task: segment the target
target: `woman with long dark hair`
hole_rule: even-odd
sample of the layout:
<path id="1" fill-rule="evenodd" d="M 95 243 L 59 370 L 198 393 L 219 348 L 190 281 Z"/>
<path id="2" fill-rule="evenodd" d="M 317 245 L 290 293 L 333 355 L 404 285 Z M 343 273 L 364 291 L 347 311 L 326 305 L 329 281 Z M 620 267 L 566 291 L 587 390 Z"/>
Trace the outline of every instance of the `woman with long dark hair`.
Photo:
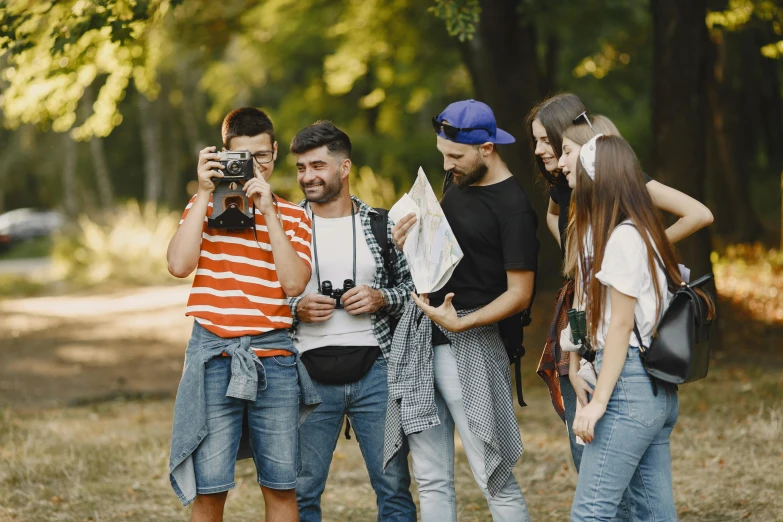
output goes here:
<path id="1" fill-rule="evenodd" d="M 587 443 L 583 454 L 571 516 L 572 521 L 609 521 L 614 518 L 624 494 L 633 513 L 638 508 L 644 520 L 668 521 L 677 519 L 672 490 L 669 438 L 678 416 L 678 402 L 676 386 L 657 382 L 657 394 L 640 358 L 640 343 L 633 331 L 637 324 L 643 347 L 649 346 L 655 328 L 671 297 L 667 280 L 678 286 L 682 281 L 674 250 L 648 190 L 636 156 L 628 143 L 620 137 L 599 134 L 578 149 L 579 161 L 566 170 L 568 179 L 574 185 L 570 221 L 567 233 L 565 274 L 575 279 L 575 294 L 586 315 L 588 335 L 596 352 L 595 363 L 597 382 L 589 402 L 586 390 L 593 390 L 578 374 L 579 356 L 573 353 L 570 362 L 570 378 L 583 406 L 575 415 L 572 431 Z M 714 312 L 713 303 L 707 298 L 711 317 Z"/>
<path id="2" fill-rule="evenodd" d="M 572 190 L 558 165 L 563 150 L 563 133 L 569 127 L 575 124 L 589 130 L 591 136 L 598 132 L 619 135 L 612 123 L 606 118 L 593 122 L 581 100 L 573 93 L 561 93 L 546 99 L 533 108 L 527 120 L 539 172 L 549 186 L 550 196 L 546 225 L 561 247 L 563 258 L 567 256 L 567 247 L 564 241 Z M 571 428 L 576 410 L 576 395 L 568 377 L 569 365 L 569 354 L 560 348 L 558 340 L 561 332 L 567 323 L 565 312 L 571 307 L 573 292 L 572 282 L 568 279 L 559 293 L 553 320 L 548 332 L 546 345 L 537 371 L 549 387 L 554 407 L 569 428 L 570 445 L 575 467 L 579 470 L 583 446 L 577 444 Z M 688 195 L 655 181 L 645 175 L 646 188 L 655 207 L 679 217 L 678 221 L 666 230 L 666 235 L 673 244 L 712 223 L 713 217 L 708 208 Z"/>

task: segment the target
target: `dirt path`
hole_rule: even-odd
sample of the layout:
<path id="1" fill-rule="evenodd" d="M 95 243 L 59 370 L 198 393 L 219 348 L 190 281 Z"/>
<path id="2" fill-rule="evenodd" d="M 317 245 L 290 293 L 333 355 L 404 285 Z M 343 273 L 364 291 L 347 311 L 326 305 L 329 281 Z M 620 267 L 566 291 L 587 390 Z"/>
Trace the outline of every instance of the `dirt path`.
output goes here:
<path id="1" fill-rule="evenodd" d="M 181 371 L 184 352 L 192 323 L 184 314 L 189 285 L 128 290 L 105 295 L 69 296 L 0 300 L 0 406 L 7 405 L 18 407 L 60 406 L 125 394 L 137 396 L 147 394 L 169 396 L 175 392 Z"/>

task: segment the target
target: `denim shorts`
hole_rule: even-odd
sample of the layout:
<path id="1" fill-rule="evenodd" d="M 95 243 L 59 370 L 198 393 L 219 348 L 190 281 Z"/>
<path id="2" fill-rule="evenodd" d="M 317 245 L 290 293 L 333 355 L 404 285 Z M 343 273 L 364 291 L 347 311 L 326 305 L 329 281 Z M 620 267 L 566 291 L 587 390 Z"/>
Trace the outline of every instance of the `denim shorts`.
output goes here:
<path id="1" fill-rule="evenodd" d="M 271 489 L 284 490 L 293 489 L 296 484 L 298 448 L 298 420 L 299 390 L 296 355 L 259 358 L 262 366 L 257 366 L 258 378 L 258 394 L 254 402 L 228 397 L 226 393 L 231 376 L 231 357 L 215 357 L 207 362 L 205 368 L 205 392 L 208 434 L 193 453 L 197 490 L 197 494 L 212 494 L 227 491 L 234 487 L 235 465 L 243 428 L 243 416 L 247 415 L 250 443 L 257 472 L 257 480 L 260 485 Z"/>

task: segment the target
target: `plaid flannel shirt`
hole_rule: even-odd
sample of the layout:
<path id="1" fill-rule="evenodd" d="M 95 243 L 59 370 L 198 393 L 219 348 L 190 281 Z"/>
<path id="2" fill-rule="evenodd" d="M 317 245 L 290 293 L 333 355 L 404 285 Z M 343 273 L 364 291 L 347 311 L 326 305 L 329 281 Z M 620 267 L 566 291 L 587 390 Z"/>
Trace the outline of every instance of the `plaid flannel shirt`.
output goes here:
<path id="1" fill-rule="evenodd" d="M 568 325 L 567 312 L 573 306 L 574 280 L 568 279 L 559 291 L 553 319 L 547 333 L 544 350 L 537 369 L 537 373 L 547 385 L 552 403 L 555 410 L 565 423 L 565 413 L 560 384 L 560 378 L 569 374 L 569 352 L 562 350 L 559 343 L 560 333 Z"/>
<path id="2" fill-rule="evenodd" d="M 446 335 L 454 351 L 465 410 L 471 432 L 484 442 L 485 469 L 488 477 L 487 488 L 494 497 L 504 486 L 523 451 L 517 420 L 514 412 L 510 366 L 497 324 L 491 324 L 456 333 L 449 332 L 433 324 L 412 301 L 407 307 L 397 327 L 388 364 L 388 378 L 389 390 L 384 442 L 384 468 L 402 447 L 405 436 L 431 428 L 441 423 L 435 402 L 435 392 L 432 337 L 432 328 L 437 327 Z M 456 311 L 461 317 L 477 309 Z"/>
<path id="3" fill-rule="evenodd" d="M 375 337 L 384 356 L 388 359 L 391 350 L 392 334 L 390 324 L 390 316 L 397 317 L 401 316 L 406 304 L 410 299 L 410 292 L 415 289 L 407 262 L 403 254 L 396 248 L 391 232 L 393 225 L 392 221 L 388 219 L 387 228 L 387 242 L 396 252 L 391 264 L 391 274 L 387 274 L 380 247 L 371 228 L 371 214 L 377 214 L 376 210 L 363 202 L 355 196 L 351 196 L 352 200 L 356 203 L 359 209 L 359 216 L 366 241 L 375 261 L 376 267 L 372 288 L 379 289 L 384 296 L 388 305 L 371 314 L 371 320 Z M 291 336 L 295 337 L 299 322 L 296 310 L 299 303 L 304 295 L 288 299 L 294 321 L 291 330 Z M 298 204 L 304 208 L 307 201 L 303 200 Z"/>

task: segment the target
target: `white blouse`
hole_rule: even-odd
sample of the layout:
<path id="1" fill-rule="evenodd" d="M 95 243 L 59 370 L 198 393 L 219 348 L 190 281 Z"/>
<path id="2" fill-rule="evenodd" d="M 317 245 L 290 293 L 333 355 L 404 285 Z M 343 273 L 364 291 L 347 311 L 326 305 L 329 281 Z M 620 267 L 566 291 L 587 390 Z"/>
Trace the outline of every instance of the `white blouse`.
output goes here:
<path id="1" fill-rule="evenodd" d="M 635 319 L 645 347 L 649 347 L 654 329 L 661 317 L 655 313 L 660 301 L 656 296 L 647 257 L 647 250 L 639 230 L 634 226 L 620 225 L 613 230 L 607 244 L 600 271 L 595 276 L 606 287 L 612 287 L 623 294 L 636 298 Z M 594 348 L 603 349 L 611 318 L 611 291 L 607 288 L 604 313 L 597 332 L 597 337 Z M 673 296 L 668 290 L 665 273 L 656 261 L 653 267 L 661 294 L 660 312 L 661 316 Z M 639 343 L 635 333 L 631 332 L 629 344 L 638 348 Z M 633 223 L 630 219 L 624 223 Z"/>

